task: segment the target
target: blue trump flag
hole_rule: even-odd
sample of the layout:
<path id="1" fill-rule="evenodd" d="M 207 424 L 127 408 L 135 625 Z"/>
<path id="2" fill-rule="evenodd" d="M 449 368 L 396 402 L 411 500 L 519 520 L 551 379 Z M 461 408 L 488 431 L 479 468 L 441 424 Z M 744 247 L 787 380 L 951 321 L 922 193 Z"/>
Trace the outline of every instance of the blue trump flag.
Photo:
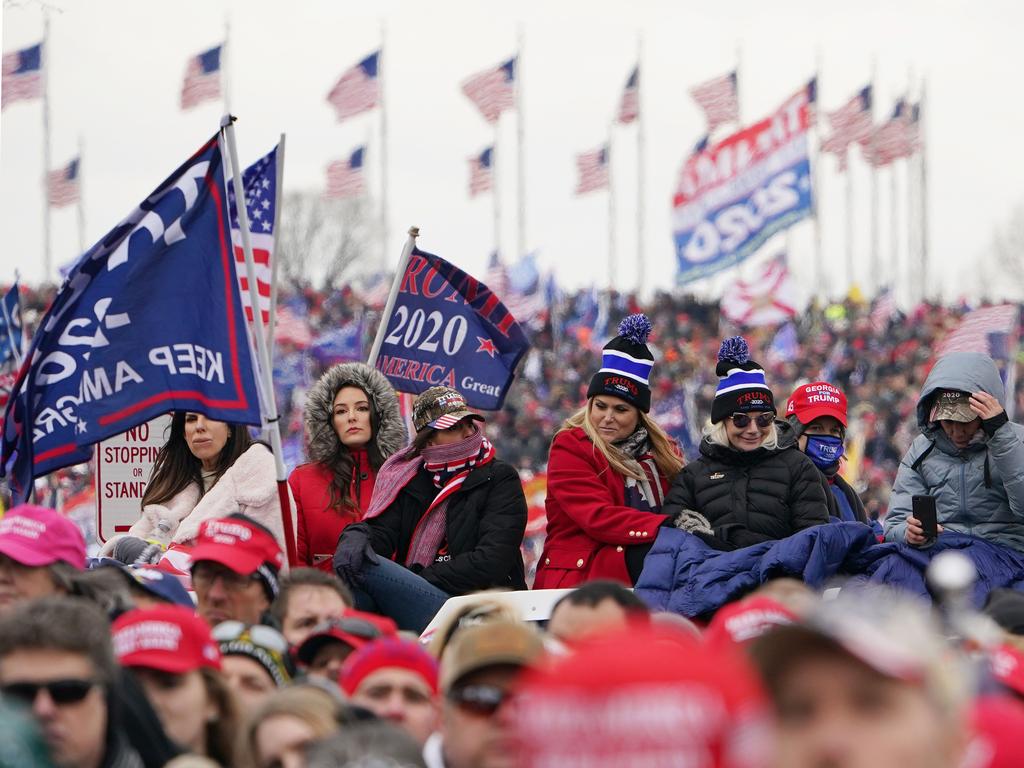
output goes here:
<path id="1" fill-rule="evenodd" d="M 463 393 L 469 405 L 484 410 L 500 410 L 517 366 L 530 345 L 523 330 L 500 300 L 486 285 L 439 257 L 414 249 L 404 274 L 376 364 L 398 391 L 417 394 L 435 385 L 454 387 Z"/>
<path id="2" fill-rule="evenodd" d="M 21 317 L 18 281 L 16 281 L 0 301 L 0 363 L 5 362 L 13 357 L 17 363 L 20 358 L 23 342 L 23 331 Z"/>
<path id="3" fill-rule="evenodd" d="M 195 410 L 220 421 L 260 424 L 258 397 L 232 254 L 220 148 L 215 136 L 165 181 L 104 238 L 78 260 L 43 319 L 16 382 L 4 418 L 2 461 L 17 504 L 28 496 L 34 478 L 91 457 L 90 445 L 171 410 Z"/>

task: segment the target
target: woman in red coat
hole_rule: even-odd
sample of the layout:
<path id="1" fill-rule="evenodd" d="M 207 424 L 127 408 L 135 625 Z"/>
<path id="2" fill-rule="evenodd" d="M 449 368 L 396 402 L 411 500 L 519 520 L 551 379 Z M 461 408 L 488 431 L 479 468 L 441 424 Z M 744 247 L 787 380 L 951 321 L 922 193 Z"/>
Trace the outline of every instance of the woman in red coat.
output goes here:
<path id="1" fill-rule="evenodd" d="M 331 561 L 342 530 L 351 523 L 360 521 L 369 504 L 377 471 L 387 458 L 405 445 L 407 434 L 394 389 L 380 371 L 361 363 L 343 363 L 330 368 L 309 391 L 305 406 L 305 422 L 310 462 L 297 467 L 289 477 L 289 484 L 296 504 L 298 565 L 315 566 L 332 573 Z"/>
<path id="2" fill-rule="evenodd" d="M 684 464 L 672 439 L 648 416 L 651 394 L 648 382 L 654 358 L 645 343 L 651 327 L 645 315 L 628 316 L 619 326 L 619 335 L 604 347 L 602 369 L 591 379 L 586 406 L 567 420 L 552 442 L 548 464 L 547 509 L 547 536 L 534 583 L 534 589 L 572 587 L 591 579 L 611 579 L 632 585 L 641 571 L 643 558 L 667 517 L 659 512 L 672 479 Z"/>

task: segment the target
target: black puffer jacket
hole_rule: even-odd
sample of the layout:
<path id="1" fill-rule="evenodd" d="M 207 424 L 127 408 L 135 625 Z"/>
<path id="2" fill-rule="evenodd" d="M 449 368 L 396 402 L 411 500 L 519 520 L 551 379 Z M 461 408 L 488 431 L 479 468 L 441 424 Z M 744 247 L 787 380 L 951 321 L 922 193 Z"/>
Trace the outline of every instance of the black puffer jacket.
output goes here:
<path id="1" fill-rule="evenodd" d="M 446 514 L 446 538 L 449 560 L 434 563 L 416 572 L 430 583 L 453 596 L 495 587 L 522 590 L 526 588 L 521 550 L 527 519 L 527 505 L 518 473 L 510 464 L 497 459 L 473 470 L 456 493 L 450 499 Z M 360 523 L 369 527 L 371 547 L 379 554 L 404 564 L 416 526 L 438 492 L 428 472 L 422 469 L 399 493 L 394 502 L 379 515 Z"/>
<path id="2" fill-rule="evenodd" d="M 700 446 L 701 456 L 683 468 L 676 477 L 662 508 L 663 513 L 674 516 L 686 508 L 699 512 L 710 521 L 716 539 L 727 548 L 744 547 L 764 541 L 785 538 L 800 530 L 828 522 L 827 500 L 820 473 L 807 456 L 794 447 L 744 452 L 714 444 L 705 437 Z"/>

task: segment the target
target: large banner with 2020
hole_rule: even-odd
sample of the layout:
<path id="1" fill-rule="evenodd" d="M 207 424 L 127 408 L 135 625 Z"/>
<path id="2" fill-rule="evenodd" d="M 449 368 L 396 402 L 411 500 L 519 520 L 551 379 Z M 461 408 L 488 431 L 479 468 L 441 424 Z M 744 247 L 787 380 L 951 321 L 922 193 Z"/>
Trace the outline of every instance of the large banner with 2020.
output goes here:
<path id="1" fill-rule="evenodd" d="M 679 186 L 673 201 L 673 230 L 678 263 L 677 284 L 683 284 L 709 276 L 740 263 L 755 252 L 768 238 L 811 214 L 813 206 L 807 136 L 812 120 L 812 107 L 815 100 L 815 81 L 811 81 L 767 118 L 693 154 L 682 168 Z"/>

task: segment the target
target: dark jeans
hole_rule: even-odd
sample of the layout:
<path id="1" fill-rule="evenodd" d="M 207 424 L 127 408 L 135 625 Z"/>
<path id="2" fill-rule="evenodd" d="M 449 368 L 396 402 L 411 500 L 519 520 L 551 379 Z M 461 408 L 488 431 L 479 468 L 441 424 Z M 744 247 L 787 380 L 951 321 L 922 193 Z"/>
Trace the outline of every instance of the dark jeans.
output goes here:
<path id="1" fill-rule="evenodd" d="M 421 633 L 441 607 L 451 596 L 403 566 L 380 556 L 378 565 L 366 564 L 359 574 L 358 583 L 352 585 L 356 608 L 388 616 L 396 622 L 400 629 Z"/>

